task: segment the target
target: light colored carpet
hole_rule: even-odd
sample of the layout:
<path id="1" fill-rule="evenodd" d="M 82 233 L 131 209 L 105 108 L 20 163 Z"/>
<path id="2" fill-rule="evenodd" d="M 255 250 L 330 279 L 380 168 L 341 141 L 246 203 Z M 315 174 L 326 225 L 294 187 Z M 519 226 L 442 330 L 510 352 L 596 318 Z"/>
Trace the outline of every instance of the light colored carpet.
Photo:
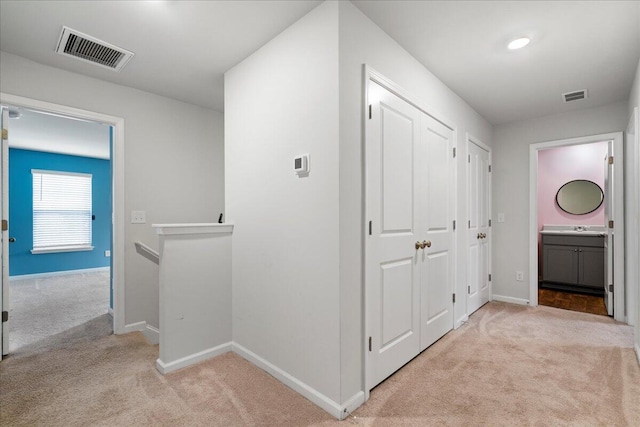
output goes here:
<path id="1" fill-rule="evenodd" d="M 371 399 L 355 414 L 375 426 L 396 425 L 429 426 L 433 425 L 478 426 L 640 426 L 640 369 L 633 348 L 633 328 L 616 322 L 607 317 L 540 306 L 536 308 L 494 302 L 486 305 L 473 315 L 468 323 L 446 336 L 374 390 Z"/>
<path id="2" fill-rule="evenodd" d="M 22 347 L 33 344 L 50 336 L 58 334 L 107 313 L 109 305 L 109 271 L 96 271 L 39 278 L 11 279 L 9 283 L 10 300 L 9 345 L 10 352 L 15 353 Z"/>
<path id="3" fill-rule="evenodd" d="M 605 317 L 544 307 L 532 308 L 493 302 L 480 309 L 463 327 L 450 333 L 372 391 L 370 400 L 341 423 L 264 372 L 231 353 L 164 376 L 154 369 L 157 347 L 148 345 L 139 332 L 121 336 L 98 336 L 109 332 L 103 328 L 84 325 L 65 333 L 61 340 L 51 338 L 48 352 L 35 347 L 0 363 L 0 425 L 95 426 L 249 426 L 253 425 L 302 426 L 348 425 L 385 426 L 399 425 L 506 426 L 640 426 L 640 369 L 632 349 L 632 328 Z M 93 329 L 96 335 L 94 341 L 87 341 L 86 334 Z"/>

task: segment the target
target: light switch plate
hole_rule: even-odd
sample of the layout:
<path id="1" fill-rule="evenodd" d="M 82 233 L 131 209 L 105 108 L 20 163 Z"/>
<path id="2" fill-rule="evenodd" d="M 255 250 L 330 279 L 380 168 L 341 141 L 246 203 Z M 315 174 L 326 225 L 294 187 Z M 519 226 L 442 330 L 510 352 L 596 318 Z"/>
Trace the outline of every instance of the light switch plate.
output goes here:
<path id="1" fill-rule="evenodd" d="M 504 223 L 505 221 L 505 214 L 503 213 L 498 213 L 498 217 L 497 219 L 498 223 Z"/>
<path id="2" fill-rule="evenodd" d="M 131 214 L 131 223 L 137 224 L 141 224 L 146 223 L 146 212 L 144 211 L 132 211 Z"/>

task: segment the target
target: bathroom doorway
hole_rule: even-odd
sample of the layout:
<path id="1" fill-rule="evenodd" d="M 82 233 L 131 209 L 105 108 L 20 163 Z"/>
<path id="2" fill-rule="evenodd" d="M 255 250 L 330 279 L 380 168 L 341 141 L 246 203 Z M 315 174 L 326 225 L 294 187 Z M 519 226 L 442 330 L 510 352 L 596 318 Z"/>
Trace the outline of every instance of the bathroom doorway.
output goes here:
<path id="1" fill-rule="evenodd" d="M 622 174 L 622 132 L 534 144 L 530 147 L 530 301 L 533 306 L 540 304 L 596 314 L 609 314 L 619 321 L 625 321 L 624 300 L 624 228 L 622 212 L 623 201 Z"/>
<path id="2" fill-rule="evenodd" d="M 605 174 L 604 161 L 607 156 L 608 141 L 600 141 L 590 143 L 548 148 L 538 151 L 538 182 L 537 205 L 539 237 L 538 242 L 538 290 L 539 304 L 570 310 L 602 315 L 608 314 L 604 299 L 605 264 L 606 260 L 605 245 Z"/>

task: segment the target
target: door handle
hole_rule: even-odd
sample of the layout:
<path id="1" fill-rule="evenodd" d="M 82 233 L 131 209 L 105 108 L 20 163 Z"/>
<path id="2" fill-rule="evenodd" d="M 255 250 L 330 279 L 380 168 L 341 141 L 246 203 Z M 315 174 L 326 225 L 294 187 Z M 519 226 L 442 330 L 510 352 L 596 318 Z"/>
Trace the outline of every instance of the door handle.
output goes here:
<path id="1" fill-rule="evenodd" d="M 478 233 L 477 235 L 477 239 L 481 239 L 482 235 L 481 237 L 481 233 Z"/>
<path id="2" fill-rule="evenodd" d="M 424 249 L 424 244 L 422 242 L 418 241 L 415 244 L 415 248 L 416 250 L 420 249 Z"/>
<path id="3" fill-rule="evenodd" d="M 13 243 L 17 240 L 13 237 L 9 237 L 9 240 L 8 238 L 9 243 Z"/>
<path id="4" fill-rule="evenodd" d="M 423 250 L 425 246 L 428 248 L 432 247 L 431 246 L 431 242 L 426 240 L 422 242 L 423 248 Z"/>

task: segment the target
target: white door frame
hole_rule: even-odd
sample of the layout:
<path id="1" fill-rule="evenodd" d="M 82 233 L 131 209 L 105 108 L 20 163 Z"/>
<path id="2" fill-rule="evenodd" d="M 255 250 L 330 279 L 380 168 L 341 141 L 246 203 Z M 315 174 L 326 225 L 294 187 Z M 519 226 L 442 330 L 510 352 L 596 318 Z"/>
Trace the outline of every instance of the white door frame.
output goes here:
<path id="1" fill-rule="evenodd" d="M 634 341 L 634 345 L 637 359 L 640 364 L 640 242 L 638 242 L 638 236 L 630 236 L 635 242 L 634 247 L 628 260 L 636 265 L 635 271 L 636 275 L 635 280 L 635 296 L 635 304 L 630 309 L 629 315 L 633 316 L 635 310 Z M 636 220 L 640 220 L 640 127 L 640 114 L 639 107 L 633 107 L 630 123 L 627 129 L 631 128 L 631 123 L 633 123 L 635 134 L 635 140 L 633 143 L 635 147 L 635 157 L 632 161 L 635 173 L 635 181 L 634 186 L 631 190 L 635 195 L 635 210 Z M 636 227 L 639 225 L 636 222 Z"/>
<path id="2" fill-rule="evenodd" d="M 369 216 L 366 186 L 368 173 L 366 159 L 367 125 L 370 101 L 368 88 L 370 80 L 375 82 L 452 130 L 453 136 L 453 149 L 457 150 L 458 134 L 457 128 L 453 125 L 451 120 L 427 107 L 425 103 L 412 96 L 405 90 L 369 66 L 364 63 L 363 67 L 362 94 L 362 154 L 363 176 L 362 193 L 363 201 L 362 234 L 363 238 L 362 243 L 363 256 L 362 261 L 363 291 L 362 298 L 362 321 L 364 326 L 363 347 L 363 387 L 365 396 L 364 401 L 368 400 L 370 396 L 370 391 L 367 385 L 373 376 L 372 365 L 369 360 L 368 341 L 367 337 L 371 336 L 371 328 L 369 324 L 370 311 L 367 306 L 367 252 L 368 220 Z M 457 210 L 458 204 L 457 196 L 458 188 L 458 161 L 457 157 L 453 164 L 455 178 L 453 184 L 455 196 L 453 215 L 457 220 L 458 216 Z M 453 243 L 454 261 L 454 291 L 457 292 L 458 278 L 458 240 L 456 236 Z M 453 327 L 457 327 L 455 323 L 455 305 L 454 312 Z"/>
<path id="3" fill-rule="evenodd" d="M 626 240 L 627 275 L 624 280 L 628 286 L 626 298 L 627 308 L 627 324 L 638 325 L 638 310 L 640 298 L 640 243 L 638 237 L 640 233 L 640 131 L 640 120 L 638 107 L 633 108 L 625 133 L 625 164 L 628 168 L 627 173 L 629 178 L 626 184 L 625 191 L 628 196 L 625 202 L 625 219 L 630 226 L 627 230 L 629 239 Z M 628 140 L 629 132 L 632 132 L 633 140 Z M 626 150 L 630 146 L 632 150 Z"/>
<path id="4" fill-rule="evenodd" d="M 0 104 L 27 108 L 94 121 L 113 126 L 113 154 L 111 160 L 113 173 L 112 180 L 112 239 L 113 243 L 112 254 L 113 294 L 113 329 L 115 334 L 126 333 L 125 326 L 125 282 L 124 278 L 125 256 L 125 234 L 124 230 L 125 222 L 124 197 L 124 118 L 119 117 L 33 99 L 0 92 Z"/>
<path id="5" fill-rule="evenodd" d="M 621 322 L 625 322 L 624 267 L 624 182 L 623 167 L 624 163 L 623 150 L 623 132 L 609 133 L 530 144 L 530 163 L 529 204 L 530 208 L 529 219 L 529 285 L 530 289 L 529 304 L 534 307 L 538 305 L 538 213 L 537 192 L 538 170 L 538 151 L 550 148 L 577 145 L 607 141 L 614 141 L 615 164 L 614 175 L 615 182 L 614 197 L 614 223 L 617 237 L 614 241 L 614 247 L 615 257 L 617 261 L 614 266 L 614 274 L 616 278 L 614 282 L 614 319 Z"/>

